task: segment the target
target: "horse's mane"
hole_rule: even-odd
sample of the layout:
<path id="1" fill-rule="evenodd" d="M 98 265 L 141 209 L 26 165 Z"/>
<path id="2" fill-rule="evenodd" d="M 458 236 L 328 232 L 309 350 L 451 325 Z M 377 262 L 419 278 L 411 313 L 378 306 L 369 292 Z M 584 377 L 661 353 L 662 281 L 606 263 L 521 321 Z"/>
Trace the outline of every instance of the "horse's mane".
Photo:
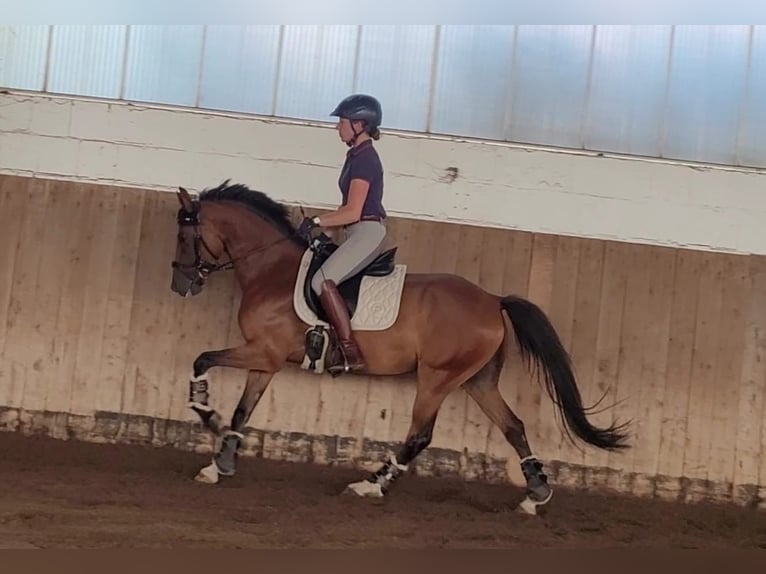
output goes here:
<path id="1" fill-rule="evenodd" d="M 295 228 L 290 219 L 290 214 L 287 207 L 268 197 L 265 193 L 251 189 L 243 184 L 229 184 L 229 178 L 217 187 L 203 190 L 199 196 L 199 202 L 212 201 L 233 201 L 243 205 L 272 224 L 280 231 L 302 245 L 306 243 L 295 234 Z"/>

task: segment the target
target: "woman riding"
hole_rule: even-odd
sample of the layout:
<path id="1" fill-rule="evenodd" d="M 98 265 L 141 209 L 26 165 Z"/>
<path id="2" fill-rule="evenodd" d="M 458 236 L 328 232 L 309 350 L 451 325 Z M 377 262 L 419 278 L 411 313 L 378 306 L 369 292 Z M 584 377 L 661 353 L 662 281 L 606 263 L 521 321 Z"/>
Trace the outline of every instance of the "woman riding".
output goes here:
<path id="1" fill-rule="evenodd" d="M 353 336 L 348 311 L 337 286 L 369 264 L 380 254 L 386 231 L 384 224 L 386 213 L 382 205 L 383 185 L 383 166 L 372 141 L 380 138 L 379 128 L 382 118 L 382 110 L 379 101 L 371 95 L 355 94 L 344 98 L 330 114 L 339 118 L 336 128 L 340 138 L 349 148 L 338 181 L 342 198 L 341 206 L 335 211 L 309 219 L 305 219 L 298 231 L 306 237 L 314 227 L 332 228 L 341 226 L 345 232 L 345 239 L 312 278 L 312 288 L 319 297 L 324 310 L 337 334 L 341 349 L 345 357 L 345 371 L 357 371 L 366 368 L 364 359 Z"/>

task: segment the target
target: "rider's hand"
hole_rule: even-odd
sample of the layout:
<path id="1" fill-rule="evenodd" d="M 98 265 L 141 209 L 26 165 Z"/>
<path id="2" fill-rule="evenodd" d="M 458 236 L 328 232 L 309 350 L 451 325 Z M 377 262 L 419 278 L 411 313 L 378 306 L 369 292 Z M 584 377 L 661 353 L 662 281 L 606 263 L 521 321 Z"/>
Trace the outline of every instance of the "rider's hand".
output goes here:
<path id="1" fill-rule="evenodd" d="M 296 232 L 299 236 L 309 240 L 311 239 L 311 231 L 315 228 L 319 226 L 318 217 L 310 218 L 306 217 L 302 222 Z"/>

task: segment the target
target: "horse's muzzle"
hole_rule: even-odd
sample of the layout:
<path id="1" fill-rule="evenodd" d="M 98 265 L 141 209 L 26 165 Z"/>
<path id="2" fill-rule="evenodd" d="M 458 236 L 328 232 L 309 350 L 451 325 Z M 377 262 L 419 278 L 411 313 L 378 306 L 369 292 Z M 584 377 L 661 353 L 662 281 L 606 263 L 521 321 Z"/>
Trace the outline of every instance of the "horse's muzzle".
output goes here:
<path id="1" fill-rule="evenodd" d="M 201 277 L 191 278 L 181 271 L 178 267 L 174 267 L 173 270 L 171 285 L 171 290 L 176 293 L 184 297 L 185 297 L 191 294 L 193 296 L 199 294 L 202 290 L 204 283 L 203 279 Z"/>

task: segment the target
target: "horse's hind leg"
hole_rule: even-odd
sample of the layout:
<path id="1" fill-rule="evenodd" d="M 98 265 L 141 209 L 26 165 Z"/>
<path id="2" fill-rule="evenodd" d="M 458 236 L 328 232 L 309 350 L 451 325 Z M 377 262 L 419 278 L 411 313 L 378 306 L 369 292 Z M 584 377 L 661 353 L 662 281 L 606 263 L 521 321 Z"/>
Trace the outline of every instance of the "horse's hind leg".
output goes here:
<path id="1" fill-rule="evenodd" d="M 233 413 L 231 423 L 231 428 L 224 433 L 220 448 L 210 465 L 200 470 L 195 479 L 200 482 L 211 484 L 217 483 L 220 476 L 233 476 L 236 471 L 236 464 L 237 452 L 241 442 L 244 438 L 243 431 L 254 410 L 275 374 L 251 370 L 248 373 L 246 384 L 238 404 Z"/>
<path id="2" fill-rule="evenodd" d="M 459 387 L 475 370 L 458 372 L 447 370 L 437 370 L 421 364 L 418 369 L 418 386 L 411 417 L 411 424 L 405 441 L 396 453 L 376 472 L 369 479 L 347 485 L 347 489 L 360 496 L 382 497 L 394 481 L 408 470 L 408 465 L 430 444 L 438 412 L 448 394 Z"/>
<path id="3" fill-rule="evenodd" d="M 487 416 L 503 433 L 506 439 L 519 455 L 521 468 L 527 483 L 526 498 L 519 504 L 519 510 L 528 514 L 536 514 L 536 508 L 547 503 L 552 498 L 552 490 L 547 482 L 547 477 L 542 471 L 542 465 L 532 453 L 526 436 L 523 422 L 515 415 L 501 395 L 498 386 L 499 375 L 502 364 L 500 360 L 496 358 L 484 369 L 468 381 L 464 386 L 467 393 L 472 397 Z"/>

